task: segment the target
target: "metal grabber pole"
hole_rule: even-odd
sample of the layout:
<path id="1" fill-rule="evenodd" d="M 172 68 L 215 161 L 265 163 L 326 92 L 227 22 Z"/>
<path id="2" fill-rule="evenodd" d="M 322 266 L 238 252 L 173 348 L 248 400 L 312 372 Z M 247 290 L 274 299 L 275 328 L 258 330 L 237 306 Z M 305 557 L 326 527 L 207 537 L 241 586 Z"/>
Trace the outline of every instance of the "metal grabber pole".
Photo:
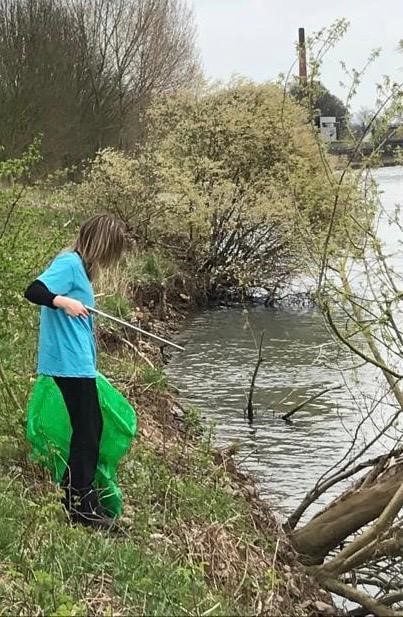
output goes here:
<path id="1" fill-rule="evenodd" d="M 156 335 L 146 331 L 132 324 L 94 308 L 86 306 L 86 308 L 89 312 L 93 314 L 104 318 L 140 333 L 172 347 L 184 351 L 184 347 L 183 347 Z"/>

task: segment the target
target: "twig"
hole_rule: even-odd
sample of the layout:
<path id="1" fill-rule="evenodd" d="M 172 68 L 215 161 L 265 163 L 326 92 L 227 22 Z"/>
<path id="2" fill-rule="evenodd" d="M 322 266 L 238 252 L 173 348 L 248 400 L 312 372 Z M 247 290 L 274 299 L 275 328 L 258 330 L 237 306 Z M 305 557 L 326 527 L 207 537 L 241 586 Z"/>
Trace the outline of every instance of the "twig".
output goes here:
<path id="1" fill-rule="evenodd" d="M 377 599 L 379 601 L 386 606 L 392 606 L 394 603 L 403 601 L 403 592 L 397 592 L 387 595 L 383 596 Z M 365 608 L 360 607 L 352 610 L 348 613 L 349 617 L 365 617 L 371 613 Z"/>
<path id="2" fill-rule="evenodd" d="M 165 376 L 163 376 L 157 380 L 150 383 L 142 390 L 142 394 L 143 394 L 153 387 L 161 383 L 165 378 Z"/>
<path id="3" fill-rule="evenodd" d="M 134 352 L 138 354 L 140 358 L 146 362 L 152 369 L 155 369 L 155 366 L 153 364 L 146 355 L 141 352 L 138 348 L 131 343 L 131 342 L 124 338 L 120 339 L 129 346 Z"/>
<path id="4" fill-rule="evenodd" d="M 365 361 L 379 368 L 387 375 L 394 376 L 397 380 L 403 379 L 403 375 L 399 373 L 387 366 L 381 361 L 377 360 L 376 358 L 372 358 L 350 343 L 347 338 L 342 335 L 337 327 L 334 322 L 328 307 L 324 306 L 323 311 L 332 330 L 335 334 L 352 352 L 360 357 Z"/>
<path id="5" fill-rule="evenodd" d="M 10 205 L 0 234 L 0 240 L 2 239 L 6 232 L 7 228 L 15 209 L 19 202 L 25 189 L 25 188 L 24 184 L 13 201 Z"/>
<path id="6" fill-rule="evenodd" d="M 278 553 L 280 542 L 280 538 L 278 538 L 276 542 L 276 544 L 272 563 L 271 567 L 272 571 L 275 571 L 275 568 L 277 560 Z M 271 586 L 270 593 L 271 591 L 270 599 L 268 603 L 268 608 L 270 608 L 270 612 L 271 612 L 273 601 L 274 596 L 273 592 L 274 590 L 274 586 L 273 581 Z"/>

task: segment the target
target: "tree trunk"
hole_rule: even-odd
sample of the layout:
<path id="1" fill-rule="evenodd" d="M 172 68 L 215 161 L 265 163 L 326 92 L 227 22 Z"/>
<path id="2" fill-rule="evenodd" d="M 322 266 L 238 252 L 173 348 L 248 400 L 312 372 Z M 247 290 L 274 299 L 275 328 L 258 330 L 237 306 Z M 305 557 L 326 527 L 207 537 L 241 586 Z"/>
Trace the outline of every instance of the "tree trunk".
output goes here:
<path id="1" fill-rule="evenodd" d="M 330 551 L 334 549 L 347 538 L 378 517 L 403 483 L 403 464 L 400 463 L 391 468 L 375 480 L 372 485 L 359 487 L 350 491 L 341 498 L 332 503 L 328 508 L 315 517 L 305 525 L 293 532 L 290 536 L 293 546 L 301 556 L 301 561 L 309 565 L 317 565 L 321 564 Z"/>

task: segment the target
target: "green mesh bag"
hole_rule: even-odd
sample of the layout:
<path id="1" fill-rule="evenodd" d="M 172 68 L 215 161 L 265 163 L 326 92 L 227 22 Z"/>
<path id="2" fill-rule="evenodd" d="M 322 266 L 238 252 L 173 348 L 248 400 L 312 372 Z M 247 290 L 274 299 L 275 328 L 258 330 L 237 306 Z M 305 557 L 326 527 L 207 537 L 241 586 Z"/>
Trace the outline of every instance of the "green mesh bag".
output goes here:
<path id="1" fill-rule="evenodd" d="M 96 486 L 99 490 L 102 505 L 114 516 L 121 515 L 123 508 L 122 494 L 117 483 L 117 471 L 119 463 L 130 447 L 137 430 L 137 420 L 135 410 L 120 392 L 116 390 L 104 376 L 97 374 L 97 388 L 103 419 L 103 429 L 100 447 L 100 452 L 95 481 Z M 71 434 L 71 427 L 69 417 L 62 394 L 52 377 L 40 375 L 36 380 L 28 403 L 27 436 L 32 448 L 32 458 L 49 469 L 55 482 L 60 483 L 63 477 L 68 459 Z"/>

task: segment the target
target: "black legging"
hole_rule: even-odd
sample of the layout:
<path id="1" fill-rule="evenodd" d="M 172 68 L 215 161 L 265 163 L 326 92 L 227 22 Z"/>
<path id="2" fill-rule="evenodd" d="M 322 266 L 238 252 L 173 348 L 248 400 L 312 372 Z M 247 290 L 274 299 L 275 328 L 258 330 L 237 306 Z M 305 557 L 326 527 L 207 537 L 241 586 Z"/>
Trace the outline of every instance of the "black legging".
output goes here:
<path id="1" fill-rule="evenodd" d="M 93 509 L 98 506 L 98 499 L 96 493 L 93 489 L 93 485 L 99 454 L 99 447 L 103 424 L 101 411 L 99 403 L 96 382 L 96 378 L 53 377 L 56 383 L 61 391 L 70 417 L 72 432 L 68 464 L 62 484 L 66 491 L 67 500 L 69 505 L 73 496 L 79 499 L 79 508 L 84 510 Z"/>

